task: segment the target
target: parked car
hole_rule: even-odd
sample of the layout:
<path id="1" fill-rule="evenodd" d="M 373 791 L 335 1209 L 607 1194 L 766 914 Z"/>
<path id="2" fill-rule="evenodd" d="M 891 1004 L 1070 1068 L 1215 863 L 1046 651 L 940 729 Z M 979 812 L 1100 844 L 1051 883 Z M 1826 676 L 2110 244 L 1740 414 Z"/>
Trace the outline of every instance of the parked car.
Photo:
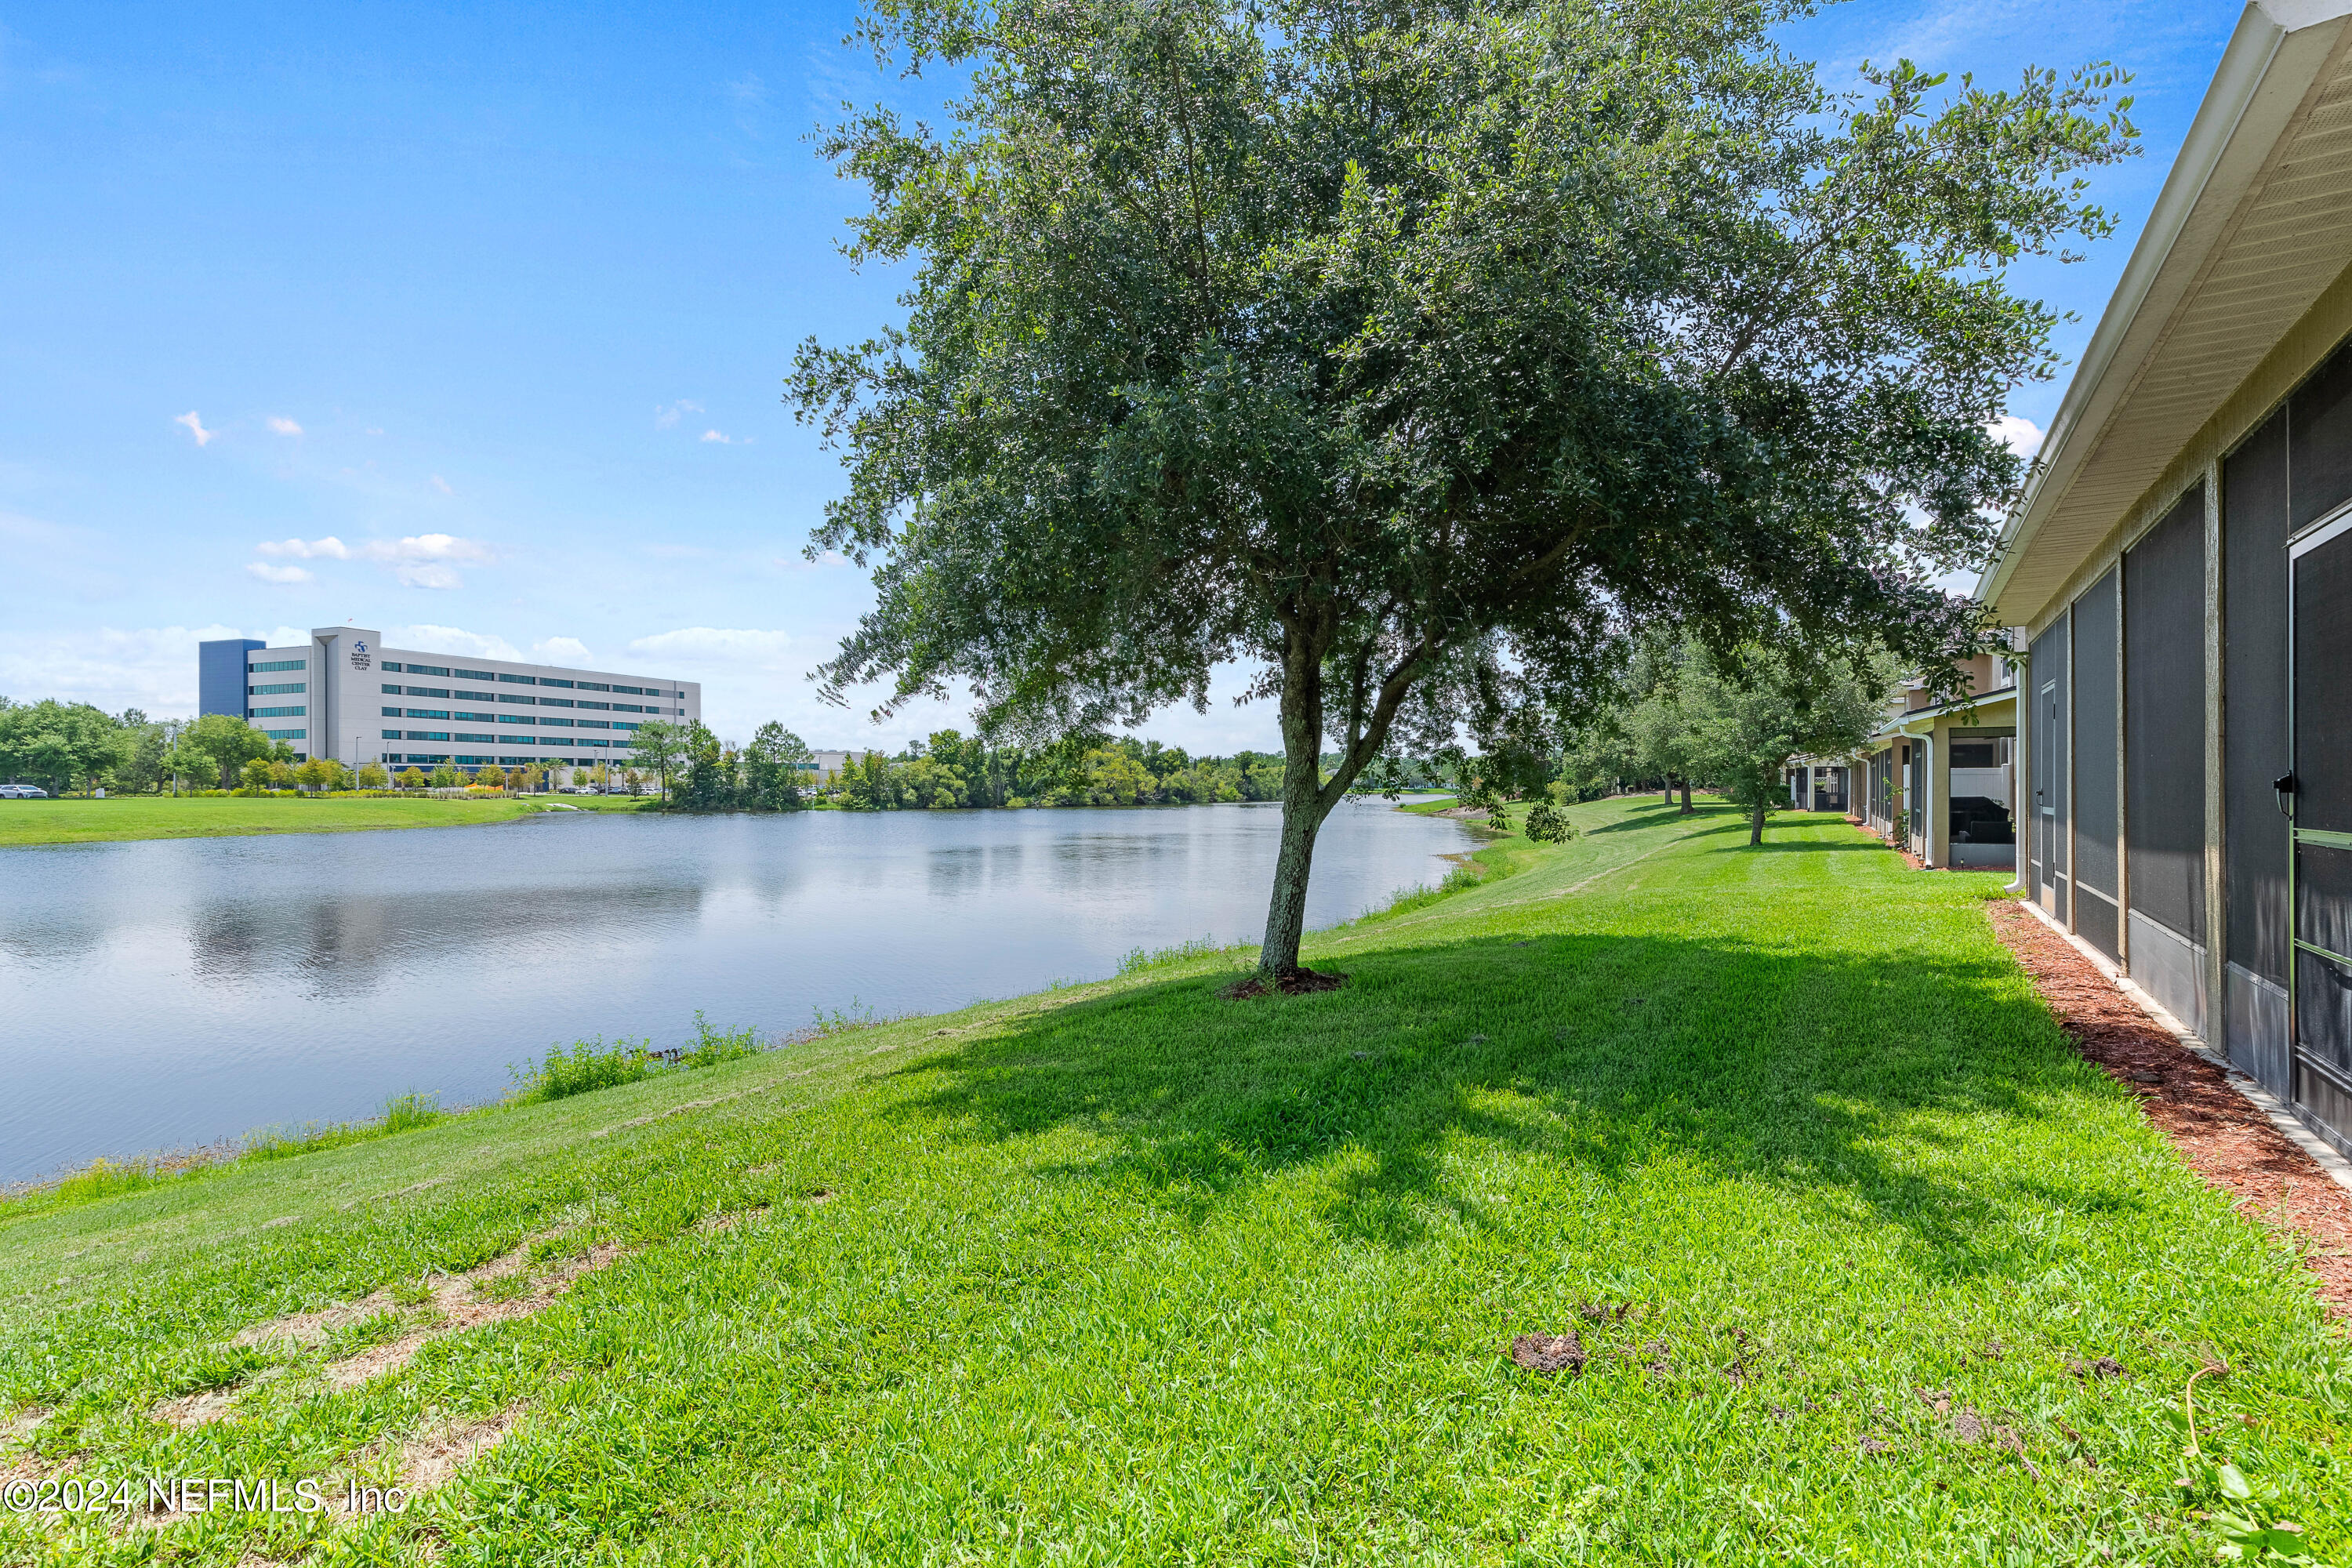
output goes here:
<path id="1" fill-rule="evenodd" d="M 0 785 L 0 798 L 28 799 L 47 798 L 47 792 L 37 786 L 14 784 Z"/>
<path id="2" fill-rule="evenodd" d="M 1950 839 L 1956 843 L 2012 845 L 2016 842 L 2013 825 L 2006 807 L 1989 796 L 1954 796 L 1950 801 Z"/>

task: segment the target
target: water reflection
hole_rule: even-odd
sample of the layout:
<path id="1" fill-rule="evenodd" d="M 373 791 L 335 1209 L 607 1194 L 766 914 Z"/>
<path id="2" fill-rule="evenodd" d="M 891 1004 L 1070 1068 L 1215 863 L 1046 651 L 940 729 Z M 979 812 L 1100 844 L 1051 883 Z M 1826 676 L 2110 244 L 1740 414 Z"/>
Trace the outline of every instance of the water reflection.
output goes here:
<path id="1" fill-rule="evenodd" d="M 9 917 L 0 930 L 0 1179 L 18 1179 L 97 1156 L 199 1143 L 263 1125 L 369 1115 L 388 1095 L 420 1089 L 462 1103 L 504 1092 L 509 1065 L 586 1035 L 682 1038 L 698 1007 L 723 1025 L 788 1030 L 854 1000 L 885 1012 L 928 1011 L 1113 971 L 1122 952 L 1202 937 L 1246 941 L 1260 928 L 1279 816 L 1262 806 L 1081 812 L 820 814 L 760 818 L 542 817 L 493 827 L 90 846 L 0 852 Z M 1439 876 L 1465 838 L 1458 827 L 1364 803 L 1343 806 L 1321 835 L 1308 918 L 1326 925 Z"/>

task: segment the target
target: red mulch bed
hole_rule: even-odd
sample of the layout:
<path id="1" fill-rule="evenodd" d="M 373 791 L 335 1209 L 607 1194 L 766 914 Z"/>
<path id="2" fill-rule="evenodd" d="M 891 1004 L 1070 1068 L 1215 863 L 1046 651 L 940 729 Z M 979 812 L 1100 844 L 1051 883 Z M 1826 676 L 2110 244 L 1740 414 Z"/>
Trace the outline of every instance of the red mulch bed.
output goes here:
<path id="1" fill-rule="evenodd" d="M 2229 1086 L 2222 1069 L 2187 1048 L 2149 1017 L 2074 946 L 2013 901 L 1986 905 L 1994 931 L 2027 971 L 2080 1053 L 2137 1097 L 2149 1121 L 2169 1138 L 2193 1170 L 2210 1184 L 2232 1194 L 2242 1213 L 2294 1233 L 2305 1260 L 2318 1279 L 2317 1294 L 2332 1317 L 2352 1317 L 2352 1192 L 2339 1185 L 2255 1106 Z"/>

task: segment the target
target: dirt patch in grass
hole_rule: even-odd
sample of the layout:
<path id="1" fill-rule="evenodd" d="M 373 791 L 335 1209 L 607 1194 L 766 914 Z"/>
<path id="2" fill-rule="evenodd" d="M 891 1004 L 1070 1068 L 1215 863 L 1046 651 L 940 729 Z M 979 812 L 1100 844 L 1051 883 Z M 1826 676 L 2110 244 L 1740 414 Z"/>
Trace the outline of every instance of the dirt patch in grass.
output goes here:
<path id="1" fill-rule="evenodd" d="M 1577 1331 L 1571 1330 L 1560 1335 L 1532 1333 L 1516 1336 L 1509 1350 L 1512 1361 L 1525 1371 L 1549 1374 L 1565 1371 L 1573 1375 L 1580 1373 L 1589 1358 Z"/>
<path id="2" fill-rule="evenodd" d="M 308 1312 L 292 1314 L 241 1331 L 231 1342 L 238 1346 L 264 1344 L 273 1340 L 284 1340 L 300 1346 L 312 1346 L 323 1342 L 331 1332 L 394 1310 L 396 1304 L 388 1293 L 379 1291 L 354 1302 L 339 1304 Z"/>
<path id="3" fill-rule="evenodd" d="M 436 1488 L 505 1439 L 529 1407 L 527 1402 L 518 1402 L 493 1416 L 480 1421 L 449 1426 L 404 1444 L 400 1455 L 400 1487 L 411 1496 Z"/>
<path id="4" fill-rule="evenodd" d="M 1993 930 L 2029 973 L 2080 1053 L 2137 1097 L 2147 1116 L 2207 1184 L 2231 1194 L 2241 1213 L 2297 1234 L 2304 1259 L 2318 1279 L 2318 1294 L 2331 1317 L 2352 1318 L 2352 1196 L 2230 1084 L 2222 1069 L 2180 1045 L 2070 943 L 2012 901 L 1987 905 Z"/>
<path id="5" fill-rule="evenodd" d="M 630 1250 L 618 1242 L 607 1242 L 556 1266 L 519 1292 L 485 1296 L 481 1289 L 520 1272 L 526 1265 L 529 1243 L 464 1274 L 451 1277 L 434 1289 L 431 1303 L 437 1316 L 433 1321 L 397 1339 L 328 1365 L 326 1381 L 337 1390 L 347 1390 L 403 1369 L 418 1351 L 432 1341 L 482 1325 L 520 1320 L 543 1310 L 581 1279 L 614 1263 Z"/>
<path id="6" fill-rule="evenodd" d="M 1256 973 L 1223 988 L 1220 994 L 1229 1000 L 1243 1000 L 1278 993 L 1292 995 L 1332 991 L 1341 988 L 1348 981 L 1348 974 L 1336 972 L 1319 972 L 1302 968 L 1282 975 L 1271 983 Z"/>

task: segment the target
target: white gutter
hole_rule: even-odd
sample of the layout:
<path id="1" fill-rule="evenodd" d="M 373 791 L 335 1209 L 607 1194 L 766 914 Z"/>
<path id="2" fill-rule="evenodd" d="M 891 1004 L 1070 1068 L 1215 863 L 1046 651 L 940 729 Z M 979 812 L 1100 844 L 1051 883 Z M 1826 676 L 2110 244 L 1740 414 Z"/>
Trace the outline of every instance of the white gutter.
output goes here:
<path id="1" fill-rule="evenodd" d="M 2182 247 L 2184 233 L 2267 82 L 2280 49 L 2291 35 L 2352 15 L 2352 0 L 2252 0 L 2242 16 L 2143 232 L 2043 439 L 2025 495 L 2004 526 L 1993 563 L 1981 576 L 1974 595 L 1979 603 L 1997 605 L 2021 555 L 2072 483 L 2158 342 L 2145 339 L 2123 352 L 2157 283 L 2171 268 L 2177 286 L 2186 289 L 2221 233 L 2213 224 Z M 2269 137 L 2274 138 L 2301 102 L 2326 50 L 2313 51 L 2302 79 L 2276 84 L 2265 106 Z M 2249 181 L 2263 161 L 2257 156 L 2252 166 L 2231 172 Z"/>

